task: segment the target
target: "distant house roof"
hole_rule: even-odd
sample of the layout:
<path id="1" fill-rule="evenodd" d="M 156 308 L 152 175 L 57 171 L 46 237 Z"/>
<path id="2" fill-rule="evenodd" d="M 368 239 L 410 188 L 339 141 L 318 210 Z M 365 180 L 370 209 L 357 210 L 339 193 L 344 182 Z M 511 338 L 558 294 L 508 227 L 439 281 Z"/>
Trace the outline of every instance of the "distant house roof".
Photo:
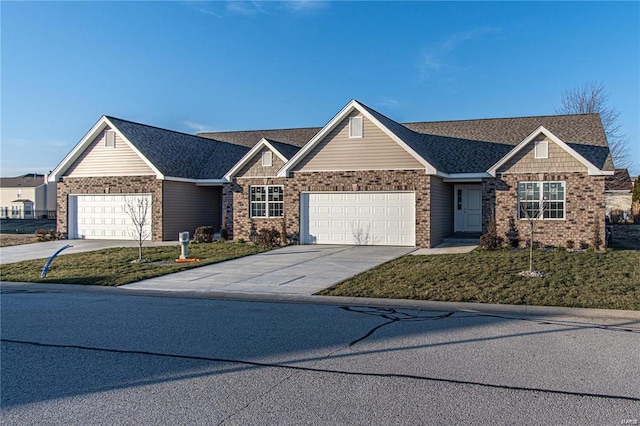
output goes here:
<path id="1" fill-rule="evenodd" d="M 427 161 L 439 170 L 449 173 L 469 173 L 484 172 L 539 127 L 543 126 L 563 141 L 599 169 L 605 171 L 613 171 L 614 169 L 605 134 L 598 114 L 584 114 L 522 117 L 430 122 L 397 123 L 380 113 L 364 105 L 359 104 Z M 199 136 L 251 147 L 258 143 L 260 139 L 265 138 L 272 142 L 281 142 L 301 147 L 313 138 L 322 128 L 310 128 L 257 130 L 230 132 L 201 132 Z"/>
<path id="2" fill-rule="evenodd" d="M 606 176 L 605 181 L 605 190 L 610 191 L 627 191 L 631 192 L 633 189 L 633 182 L 629 174 L 627 169 L 616 169 L 614 175 L 610 176 Z"/>
<path id="3" fill-rule="evenodd" d="M 0 187 L 4 188 L 17 187 L 37 187 L 45 184 L 45 175 L 41 174 L 32 173 L 14 177 L 0 178 Z"/>
<path id="4" fill-rule="evenodd" d="M 107 118 L 164 176 L 193 179 L 220 179 L 250 148 L 220 141 L 214 141 L 210 139 L 164 129 L 107 116 Z"/>

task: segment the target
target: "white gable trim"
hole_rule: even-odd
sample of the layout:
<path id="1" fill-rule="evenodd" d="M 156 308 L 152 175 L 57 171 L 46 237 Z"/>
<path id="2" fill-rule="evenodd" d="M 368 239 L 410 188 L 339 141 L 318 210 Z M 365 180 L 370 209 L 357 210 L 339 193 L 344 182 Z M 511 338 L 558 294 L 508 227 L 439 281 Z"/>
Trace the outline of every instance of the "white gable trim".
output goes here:
<path id="1" fill-rule="evenodd" d="M 94 126 L 90 130 L 67 155 L 57 167 L 49 174 L 48 182 L 56 182 L 60 180 L 62 176 L 68 169 L 82 154 L 90 145 L 99 134 L 107 127 L 109 127 L 116 132 L 119 137 L 146 163 L 154 173 L 158 179 L 165 179 L 160 171 L 134 146 L 106 116 L 102 116 Z"/>
<path id="2" fill-rule="evenodd" d="M 356 101 L 352 100 L 335 116 L 295 155 L 278 172 L 278 177 L 288 177 L 292 169 L 303 159 L 341 122 L 352 112 L 356 110 L 372 122 L 388 136 L 405 150 L 425 167 L 427 174 L 436 174 L 437 170 L 421 156 L 410 147 L 394 133 L 381 123 L 371 114 Z"/>
<path id="3" fill-rule="evenodd" d="M 286 164 L 288 160 L 282 153 L 280 153 L 267 139 L 263 138 L 236 163 L 224 176 L 227 181 L 231 181 L 240 170 L 264 147 L 265 147 L 275 154 Z"/>
<path id="4" fill-rule="evenodd" d="M 561 140 L 550 131 L 543 126 L 540 126 L 535 130 L 488 170 L 488 173 L 495 178 L 498 169 L 530 143 L 541 134 L 547 137 L 566 151 L 587 168 L 589 175 L 607 175 L 611 173 L 600 170 L 594 165 L 572 148 Z"/>

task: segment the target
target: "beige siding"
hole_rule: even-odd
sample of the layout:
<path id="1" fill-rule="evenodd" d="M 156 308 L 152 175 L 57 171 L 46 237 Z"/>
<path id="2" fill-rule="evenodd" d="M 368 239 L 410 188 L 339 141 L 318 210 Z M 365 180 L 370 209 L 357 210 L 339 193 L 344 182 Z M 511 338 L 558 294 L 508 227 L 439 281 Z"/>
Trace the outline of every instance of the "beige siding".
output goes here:
<path id="1" fill-rule="evenodd" d="M 432 245 L 440 244 L 443 238 L 449 235 L 453 232 L 453 189 L 452 184 L 443 182 L 441 178 L 431 177 L 430 207 L 431 215 L 430 241 Z"/>
<path id="2" fill-rule="evenodd" d="M 177 240 L 179 232 L 189 231 L 191 238 L 197 226 L 213 226 L 215 231 L 219 231 L 221 224 L 221 203 L 222 187 L 198 186 L 191 183 L 163 181 L 163 240 Z"/>
<path id="3" fill-rule="evenodd" d="M 364 117 L 364 138 L 349 138 L 349 122 L 348 118 L 339 123 L 295 168 L 296 171 L 345 171 L 368 170 L 402 170 L 421 169 L 425 167 L 374 124 Z M 355 111 L 348 116 L 350 117 L 359 116 L 359 112 Z"/>
<path id="4" fill-rule="evenodd" d="M 268 167 L 262 166 L 262 153 L 271 151 L 268 148 L 264 147 L 261 151 L 255 154 L 253 158 L 236 174 L 236 177 L 276 177 L 278 170 L 284 166 L 284 162 L 274 153 L 272 155 L 272 166 Z"/>
<path id="5" fill-rule="evenodd" d="M 32 187 L 7 187 L 5 188 L 0 188 L 0 206 L 5 207 L 11 207 L 12 202 L 17 199 L 23 199 L 30 200 L 37 203 L 36 188 Z M 18 191 L 20 191 L 20 196 L 18 196 Z"/>
<path id="6" fill-rule="evenodd" d="M 133 176 L 152 175 L 156 174 L 152 170 L 130 146 L 116 134 L 116 148 L 105 147 L 105 137 L 107 129 L 104 129 L 74 163 L 69 167 L 64 176 L 77 177 L 106 176 Z"/>
<path id="7" fill-rule="evenodd" d="M 535 145 L 533 141 L 526 146 L 506 163 L 498 169 L 498 173 L 531 173 L 554 172 L 584 172 L 587 170 L 585 166 L 577 160 L 570 154 L 557 144 L 550 140 L 546 139 L 548 142 L 548 158 L 544 159 L 536 159 L 534 151 Z M 539 140 L 544 140 L 544 138 L 539 138 Z"/>

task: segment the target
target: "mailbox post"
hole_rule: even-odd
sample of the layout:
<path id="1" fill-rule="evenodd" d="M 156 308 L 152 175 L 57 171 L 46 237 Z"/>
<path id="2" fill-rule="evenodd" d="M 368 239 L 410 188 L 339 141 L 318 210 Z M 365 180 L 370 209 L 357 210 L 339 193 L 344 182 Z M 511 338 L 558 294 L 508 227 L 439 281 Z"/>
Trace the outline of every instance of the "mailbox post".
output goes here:
<path id="1" fill-rule="evenodd" d="M 179 233 L 179 241 L 181 245 L 181 252 L 180 259 L 184 259 L 188 258 L 189 254 L 188 246 L 189 242 L 189 232 L 184 231 L 186 232 L 183 232 Z"/>

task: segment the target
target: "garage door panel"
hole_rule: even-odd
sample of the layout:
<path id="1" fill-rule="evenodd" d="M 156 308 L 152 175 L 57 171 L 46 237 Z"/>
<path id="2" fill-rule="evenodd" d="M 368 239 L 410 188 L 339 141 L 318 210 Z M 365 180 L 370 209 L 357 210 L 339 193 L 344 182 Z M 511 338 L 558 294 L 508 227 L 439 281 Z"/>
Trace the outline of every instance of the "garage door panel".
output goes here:
<path id="1" fill-rule="evenodd" d="M 411 246 L 415 245 L 415 193 L 385 192 L 350 192 L 348 193 L 302 193 L 302 201 L 303 211 L 301 216 L 303 235 L 302 242 L 308 244 L 351 244 L 374 245 L 404 245 Z"/>
<path id="2" fill-rule="evenodd" d="M 75 212 L 70 211 L 70 215 L 75 214 L 76 217 L 69 220 L 70 227 L 69 232 L 70 236 L 77 238 L 98 239 L 130 239 L 132 233 L 136 234 L 132 221 L 128 216 L 124 207 L 127 199 L 146 198 L 149 202 L 149 210 L 147 214 L 147 231 L 151 231 L 151 195 L 145 194 L 125 194 L 123 195 L 74 195 L 74 200 L 70 204 L 75 206 Z"/>

